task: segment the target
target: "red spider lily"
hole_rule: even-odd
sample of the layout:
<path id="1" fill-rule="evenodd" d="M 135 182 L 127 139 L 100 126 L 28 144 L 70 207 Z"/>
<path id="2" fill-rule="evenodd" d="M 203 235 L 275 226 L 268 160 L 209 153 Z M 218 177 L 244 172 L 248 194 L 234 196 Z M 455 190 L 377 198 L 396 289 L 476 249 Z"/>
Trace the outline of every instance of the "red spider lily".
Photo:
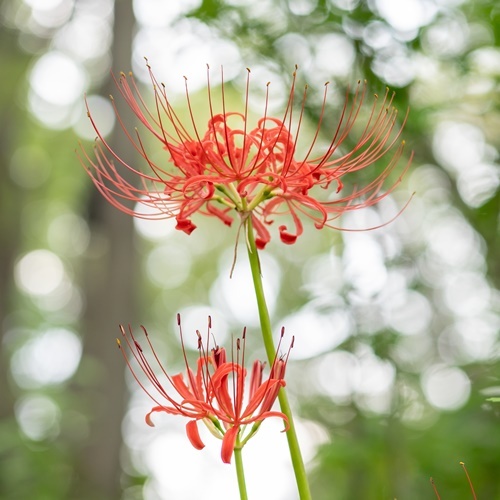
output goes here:
<path id="1" fill-rule="evenodd" d="M 247 374 L 245 366 L 245 329 L 241 338 L 236 341 L 236 361 L 228 361 L 225 349 L 217 346 L 209 350 L 209 340 L 211 336 L 211 320 L 209 316 L 206 346 L 203 345 L 201 334 L 197 331 L 199 356 L 196 373 L 190 368 L 184 347 L 180 318 L 179 314 L 177 318 L 186 367 L 186 381 L 182 373 L 170 376 L 161 363 L 144 327 L 142 328 L 154 359 L 172 388 L 167 390 L 156 374 L 142 348 L 129 326 L 128 332 L 121 326 L 121 333 L 131 353 L 154 390 L 148 389 L 141 381 L 119 339 L 118 344 L 132 374 L 141 387 L 156 404 L 145 418 L 148 425 L 154 426 L 151 417 L 153 413 L 160 412 L 187 417 L 186 431 L 188 439 L 196 449 L 201 449 L 205 446 L 200 436 L 197 424 L 200 419 L 205 423 L 212 434 L 222 440 L 221 457 L 224 463 L 230 463 L 235 447 L 242 447 L 253 436 L 264 419 L 271 417 L 281 417 L 288 426 L 288 419 L 283 413 L 271 410 L 280 388 L 285 386 L 284 377 L 289 351 L 284 358 L 276 356 L 267 380 L 263 381 L 263 371 L 265 363 L 254 361 L 250 378 L 248 401 L 244 405 L 244 397 Z M 253 424 L 249 431 L 245 433 L 248 424 Z"/>
<path id="2" fill-rule="evenodd" d="M 128 130 L 113 104 L 122 128 L 144 161 L 145 169 L 131 165 L 118 156 L 100 133 L 89 110 L 88 114 L 98 137 L 95 148 L 95 161 L 83 150 L 82 163 L 104 197 L 123 212 L 139 217 L 153 219 L 176 218 L 176 228 L 190 234 L 196 227 L 190 218 L 196 213 L 217 217 L 228 226 L 234 222 L 230 212 L 239 214 L 243 222 L 251 216 L 258 248 L 263 249 L 271 238 L 266 226 L 282 215 L 290 216 L 295 230 L 289 230 L 285 224 L 279 226 L 280 239 L 291 245 L 303 231 L 300 215 L 304 215 L 312 219 L 318 229 L 328 225 L 345 212 L 374 205 L 390 193 L 400 181 L 410 162 L 406 166 L 394 183 L 388 180 L 403 153 L 405 143 L 399 141 L 402 127 L 397 128 L 397 111 L 392 107 L 393 97 L 388 90 L 381 102 L 375 94 L 375 101 L 362 126 L 355 125 L 361 118 L 367 85 L 359 82 L 353 94 L 348 93 L 332 133 L 326 108 L 328 88 L 326 83 L 317 126 L 311 143 L 302 159 L 296 159 L 297 142 L 301 130 L 308 90 L 306 86 L 302 95 L 297 120 L 294 115 L 296 96 L 296 72 L 294 72 L 287 104 L 282 119 L 268 116 L 269 82 L 267 86 L 263 117 L 251 129 L 248 102 L 250 73 L 248 69 L 244 112 L 227 112 L 223 82 L 222 85 L 222 113 L 215 113 L 209 72 L 207 68 L 208 107 L 210 114 L 206 132 L 202 133 L 196 125 L 186 79 L 186 97 L 190 123 L 183 124 L 167 95 L 164 84 L 158 83 L 148 64 L 148 68 L 154 91 L 154 108 L 149 108 L 139 91 L 133 76 L 122 73 L 116 83 L 121 95 L 142 124 L 159 142 L 168 155 L 168 161 L 155 162 L 138 132 L 134 138 Z M 348 189 L 344 187 L 344 178 L 348 174 L 371 167 L 389 153 L 391 157 L 384 169 L 373 175 L 366 185 Z M 331 137 L 321 155 L 313 153 L 319 138 L 324 136 Z M 122 169 L 131 171 L 138 177 L 139 185 L 131 184 L 122 174 Z M 357 143 L 350 149 L 344 150 L 343 143 L 355 133 Z M 322 195 L 315 187 L 326 189 Z M 141 212 L 141 206 L 149 209 Z"/>

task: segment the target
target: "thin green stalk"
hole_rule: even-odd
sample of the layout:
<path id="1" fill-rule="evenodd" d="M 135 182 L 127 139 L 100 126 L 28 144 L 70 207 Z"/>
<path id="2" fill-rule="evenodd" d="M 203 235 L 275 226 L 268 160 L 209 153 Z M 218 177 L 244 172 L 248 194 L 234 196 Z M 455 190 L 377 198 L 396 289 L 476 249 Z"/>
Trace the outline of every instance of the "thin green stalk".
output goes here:
<path id="1" fill-rule="evenodd" d="M 259 258 L 252 227 L 251 217 L 248 217 L 245 222 L 247 233 L 247 248 L 258 307 L 262 336 L 267 356 L 271 366 L 276 354 L 276 350 L 273 339 L 271 323 L 263 288 Z M 303 460 L 298 440 L 291 410 L 285 388 L 281 388 L 278 397 L 281 410 L 288 418 L 289 428 L 286 434 L 300 499 L 301 500 L 311 500 L 311 496 Z"/>
<path id="2" fill-rule="evenodd" d="M 238 484 L 240 495 L 240 500 L 248 500 L 248 497 L 246 487 L 244 471 L 242 457 L 242 449 L 237 446 L 234 450 L 234 456 L 237 476 Z"/>

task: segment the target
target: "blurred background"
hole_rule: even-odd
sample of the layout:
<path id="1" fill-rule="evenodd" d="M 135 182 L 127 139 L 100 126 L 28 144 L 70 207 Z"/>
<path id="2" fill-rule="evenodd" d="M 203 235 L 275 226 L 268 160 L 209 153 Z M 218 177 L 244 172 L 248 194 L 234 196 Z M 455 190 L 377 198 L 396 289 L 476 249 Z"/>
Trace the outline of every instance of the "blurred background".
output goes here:
<path id="1" fill-rule="evenodd" d="M 171 374 L 182 370 L 175 314 L 182 314 L 187 347 L 196 349 L 195 329 L 204 330 L 210 313 L 219 345 L 249 327 L 249 358 L 264 357 L 243 246 L 232 279 L 228 279 L 237 229 L 204 219 L 190 237 L 173 229 L 172 221 L 136 221 L 107 205 L 97 194 L 75 155 L 79 142 L 91 153 L 95 132 L 90 128 L 84 106 L 84 92 L 99 128 L 122 156 L 133 161 L 134 152 L 116 125 L 108 94 L 118 94 L 109 73 L 133 70 L 148 99 L 152 96 L 144 55 L 183 115 L 185 75 L 197 110 L 206 117 L 206 62 L 214 69 L 212 85 L 217 90 L 220 64 L 224 65 L 227 95 L 235 103 L 242 102 L 247 67 L 251 68 L 251 108 L 262 115 L 265 86 L 270 80 L 272 111 L 280 116 L 295 64 L 299 64 L 299 82 L 313 89 L 305 111 L 310 128 L 318 119 L 324 82 L 332 82 L 327 119 L 335 124 L 347 86 L 366 78 L 371 92 L 383 94 L 387 85 L 396 92 L 395 105 L 403 112 L 411 108 L 403 136 L 416 157 L 402 185 L 379 206 L 346 216 L 341 224 L 348 228 L 375 226 L 392 218 L 415 191 L 413 201 L 395 222 L 375 231 L 356 233 L 314 229 L 312 222 L 294 246 L 283 246 L 275 235 L 262 255 L 263 275 L 276 334 L 283 325 L 296 339 L 287 376 L 315 500 L 434 498 L 429 479 L 432 475 L 443 498 L 468 499 L 472 496 L 459 462 L 466 462 L 479 499 L 500 499 L 500 404 L 488 400 L 500 395 L 499 327 L 500 323 L 500 171 L 497 158 L 500 141 L 500 5 L 484 0 L 135 0 L 4 0 L 0 2 L 2 79 L 0 97 L 0 499 L 237 499 L 235 470 L 219 461 L 220 443 L 203 434 L 208 448 L 198 452 L 188 444 L 182 419 L 158 414 L 154 430 L 143 423 L 151 402 L 135 386 L 115 345 L 119 324 L 145 325 Z M 297 498 L 288 453 L 279 422 L 266 422 L 244 451 L 250 498 L 281 500 Z"/>

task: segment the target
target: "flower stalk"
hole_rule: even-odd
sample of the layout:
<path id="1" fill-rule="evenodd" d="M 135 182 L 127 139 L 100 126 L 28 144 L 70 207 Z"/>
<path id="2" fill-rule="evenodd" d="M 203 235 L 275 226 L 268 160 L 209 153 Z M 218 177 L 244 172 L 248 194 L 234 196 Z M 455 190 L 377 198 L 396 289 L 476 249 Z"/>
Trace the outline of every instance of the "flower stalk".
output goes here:
<path id="1" fill-rule="evenodd" d="M 247 217 L 245 221 L 247 240 L 247 250 L 257 302 L 263 342 L 269 362 L 273 363 L 276 352 L 272 335 L 272 330 L 270 317 L 264 293 L 260 263 L 257 247 L 255 241 L 251 218 Z M 286 433 L 288 445 L 300 500 L 311 500 L 311 495 L 304 463 L 294 423 L 292 412 L 285 389 L 281 386 L 278 396 L 281 411 L 287 418 L 289 428 Z"/>
<path id="2" fill-rule="evenodd" d="M 238 445 L 234 450 L 235 467 L 236 469 L 238 485 L 240 496 L 240 500 L 248 500 L 248 496 L 246 488 L 245 476 L 244 471 L 242 457 L 242 450 Z"/>

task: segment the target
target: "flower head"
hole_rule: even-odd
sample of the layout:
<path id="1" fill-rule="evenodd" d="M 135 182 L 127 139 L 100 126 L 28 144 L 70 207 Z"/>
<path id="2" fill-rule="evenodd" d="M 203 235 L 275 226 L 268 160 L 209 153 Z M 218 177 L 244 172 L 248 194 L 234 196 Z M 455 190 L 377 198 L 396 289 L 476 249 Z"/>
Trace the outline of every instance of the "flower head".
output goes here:
<path id="1" fill-rule="evenodd" d="M 153 358 L 166 382 L 167 386 L 160 380 L 143 349 L 131 330 L 120 327 L 125 343 L 143 374 L 149 382 L 147 387 L 141 380 L 143 376 L 135 369 L 124 345 L 118 339 L 118 344 L 132 374 L 146 394 L 154 401 L 155 405 L 145 417 L 147 424 L 153 427 L 152 414 L 160 412 L 187 417 L 186 431 L 188 439 L 197 450 L 205 447 L 199 433 L 198 422 L 203 421 L 212 434 L 222 440 L 221 458 L 226 464 L 230 462 L 235 447 L 242 447 L 255 433 L 264 419 L 271 417 L 281 417 L 287 425 L 289 420 L 283 413 L 271 410 L 281 387 L 285 386 L 284 376 L 289 352 L 284 356 L 276 356 L 267 380 L 263 380 L 264 363 L 257 360 L 253 364 L 248 384 L 245 363 L 245 329 L 241 338 L 236 340 L 236 360 L 228 360 L 226 350 L 218 346 L 209 350 L 209 341 L 212 335 L 211 328 L 211 320 L 209 316 L 206 344 L 197 331 L 199 356 L 195 373 L 189 366 L 184 346 L 180 318 L 179 314 L 177 317 L 186 367 L 185 379 L 183 374 L 169 375 L 160 361 L 144 327 L 142 328 Z M 248 398 L 245 398 L 245 386 L 248 385 Z M 246 427 L 251 424 L 250 430 Z"/>
<path id="2" fill-rule="evenodd" d="M 120 94 L 145 128 L 159 143 L 166 153 L 165 160 L 149 153 L 142 135 L 130 133 L 114 106 L 120 125 L 143 159 L 143 166 L 132 165 L 115 153 L 102 135 L 89 110 L 88 114 L 98 137 L 94 160 L 83 149 L 82 163 L 104 197 L 117 208 L 134 216 L 153 219 L 176 218 L 177 229 L 189 234 L 197 227 L 191 219 L 195 213 L 216 217 L 229 227 L 237 213 L 243 222 L 251 217 L 258 247 L 263 248 L 271 240 L 267 227 L 278 218 L 284 221 L 278 228 L 281 240 L 291 245 L 303 231 L 301 216 L 308 216 L 318 229 L 329 225 L 343 213 L 376 204 L 393 190 L 408 167 L 409 162 L 394 182 L 389 179 L 403 153 L 404 143 L 399 140 L 402 126 L 398 128 L 397 111 L 392 106 L 393 97 L 388 90 L 382 100 L 375 95 L 374 104 L 363 121 L 366 83 L 358 83 L 352 95 L 348 92 L 335 127 L 328 124 L 331 120 L 326 108 L 328 87 L 325 83 L 323 102 L 311 143 L 302 157 L 298 157 L 297 145 L 303 122 L 308 87 L 297 97 L 295 70 L 286 107 L 282 118 L 268 116 L 269 87 L 267 83 L 263 115 L 253 126 L 250 121 L 248 100 L 250 80 L 250 69 L 247 76 L 245 103 L 242 112 L 227 111 L 223 82 L 221 112 L 216 112 L 208 67 L 207 72 L 208 106 L 210 117 L 205 131 L 197 126 L 186 80 L 186 92 L 188 123 L 183 123 L 168 96 L 164 85 L 158 82 L 148 65 L 149 72 L 154 91 L 154 106 L 148 106 L 139 91 L 133 76 L 122 73 L 116 81 Z M 389 154 L 389 158 L 383 171 L 373 170 L 370 180 L 365 185 L 345 188 L 345 179 L 349 174 L 372 167 Z M 315 152 L 319 140 L 325 136 L 328 142 L 319 155 Z M 123 173 L 128 170 L 135 174 L 138 182 L 133 185 Z M 355 146 L 343 149 L 347 138 Z M 297 99 L 299 103 L 298 116 L 296 106 Z"/>

